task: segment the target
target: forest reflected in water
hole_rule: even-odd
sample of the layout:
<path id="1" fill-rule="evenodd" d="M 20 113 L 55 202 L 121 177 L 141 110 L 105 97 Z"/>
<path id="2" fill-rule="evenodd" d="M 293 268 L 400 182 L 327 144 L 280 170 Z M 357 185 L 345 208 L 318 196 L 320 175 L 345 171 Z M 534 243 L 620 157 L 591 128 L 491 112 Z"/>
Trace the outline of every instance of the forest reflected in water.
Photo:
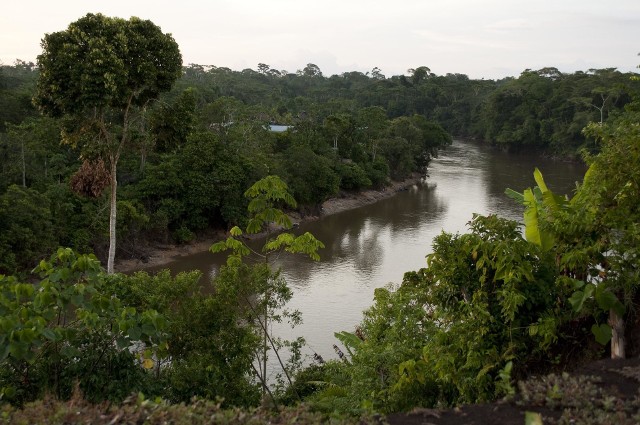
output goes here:
<path id="1" fill-rule="evenodd" d="M 305 337 L 308 347 L 303 353 L 309 355 L 316 351 L 326 359 L 335 357 L 332 345 L 337 342 L 333 334 L 340 331 L 353 331 L 362 316 L 362 311 L 372 304 L 374 289 L 388 285 L 400 283 L 405 272 L 426 266 L 425 256 L 431 252 L 432 239 L 441 232 L 464 232 L 473 214 L 495 214 L 522 222 L 522 208 L 503 194 L 507 187 L 520 191 L 534 185 L 533 174 L 535 166 L 541 170 L 548 185 L 554 192 L 571 195 L 586 170 L 584 165 L 557 161 L 525 154 L 510 154 L 468 141 L 457 140 L 430 163 L 428 179 L 392 197 L 364 207 L 328 216 L 316 221 L 301 224 L 297 231 L 312 233 L 327 246 L 320 251 L 321 261 L 315 262 L 299 256 L 282 255 L 275 261 L 295 294 L 288 308 L 302 311 L 303 324 L 293 329 L 283 324 L 274 326 L 274 334 L 290 339 L 300 335 Z M 163 267 L 178 271 L 200 269 L 208 276 L 212 276 L 224 261 L 224 256 L 206 252 L 182 258 Z"/>

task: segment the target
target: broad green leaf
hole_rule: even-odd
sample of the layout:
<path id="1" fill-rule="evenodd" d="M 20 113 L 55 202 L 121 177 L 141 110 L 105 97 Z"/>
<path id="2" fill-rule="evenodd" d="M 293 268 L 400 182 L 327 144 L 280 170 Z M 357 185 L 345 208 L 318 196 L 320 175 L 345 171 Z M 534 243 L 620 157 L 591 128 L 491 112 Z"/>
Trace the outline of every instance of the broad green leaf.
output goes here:
<path id="1" fill-rule="evenodd" d="M 352 349 L 357 350 L 361 346 L 363 341 L 356 335 L 345 331 L 335 332 L 334 336 L 343 343 L 351 355 L 353 355 Z"/>
<path id="2" fill-rule="evenodd" d="M 52 341 L 56 341 L 57 337 L 56 333 L 51 329 L 50 328 L 46 328 L 42 330 L 42 335 L 46 338 Z"/>
<path id="3" fill-rule="evenodd" d="M 130 344 L 129 339 L 124 336 L 123 336 L 116 338 L 116 343 L 118 348 L 121 349 L 128 348 Z"/>
<path id="4" fill-rule="evenodd" d="M 537 203 L 534 195 L 532 189 L 528 189 L 523 192 L 524 201 L 526 208 L 524 214 L 525 236 L 528 241 L 540 246 L 542 245 L 540 235 L 538 224 L 538 216 Z"/>
<path id="5" fill-rule="evenodd" d="M 582 310 L 584 302 L 592 296 L 595 290 L 595 286 L 592 284 L 588 284 L 584 286 L 584 290 L 575 291 L 569 299 L 569 303 L 571 304 L 574 311 L 579 312 Z"/>
<path id="6" fill-rule="evenodd" d="M 592 333 L 593 333 L 597 342 L 602 345 L 606 345 L 610 341 L 612 337 L 612 331 L 611 327 L 607 324 L 599 324 L 601 325 L 594 324 L 591 328 Z"/>
<path id="7" fill-rule="evenodd" d="M 223 252 L 224 251 L 228 249 L 228 248 L 225 242 L 223 241 L 215 243 L 208 249 L 213 253 Z"/>
<path id="8" fill-rule="evenodd" d="M 315 238 L 311 233 L 307 232 L 295 238 L 286 249 L 287 252 L 305 254 L 315 261 L 319 261 L 320 257 L 317 251 L 325 247 L 323 243 Z"/>
<path id="9" fill-rule="evenodd" d="M 524 195 L 521 193 L 513 190 L 509 188 L 505 189 L 505 194 L 510 198 L 522 205 L 524 205 Z"/>
<path id="10" fill-rule="evenodd" d="M 274 239 L 269 241 L 265 244 L 263 248 L 263 252 L 267 252 L 276 251 L 283 247 L 287 247 L 291 245 L 294 240 L 294 236 L 289 233 L 281 233 L 278 237 Z"/>
<path id="11" fill-rule="evenodd" d="M 263 220 L 253 218 L 249 220 L 249 221 L 246 229 L 248 234 L 256 234 L 262 231 L 263 224 L 264 224 Z"/>
<path id="12" fill-rule="evenodd" d="M 614 310 L 618 315 L 622 316 L 624 313 L 624 306 L 618 299 L 615 294 L 608 290 L 605 285 L 600 284 L 596 289 L 595 294 L 595 298 L 598 305 L 603 311 Z"/>
<path id="13" fill-rule="evenodd" d="M 538 186 L 542 192 L 543 193 L 548 192 L 549 190 L 544 181 L 542 174 L 538 168 L 536 167 L 534 170 L 534 178 Z"/>
<path id="14" fill-rule="evenodd" d="M 140 339 L 142 335 L 142 330 L 139 326 L 134 326 L 128 329 L 128 335 L 131 340 L 136 341 Z"/>

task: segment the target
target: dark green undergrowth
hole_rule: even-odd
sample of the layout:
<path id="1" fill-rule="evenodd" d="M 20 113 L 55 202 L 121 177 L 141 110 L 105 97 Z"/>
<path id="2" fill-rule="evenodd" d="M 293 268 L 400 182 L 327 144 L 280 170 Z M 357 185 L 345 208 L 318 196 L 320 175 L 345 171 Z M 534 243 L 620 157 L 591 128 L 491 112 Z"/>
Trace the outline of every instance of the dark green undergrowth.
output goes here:
<path id="1" fill-rule="evenodd" d="M 415 423 L 423 415 L 419 409 L 405 415 L 385 417 L 379 416 L 347 416 L 329 415 L 316 411 L 307 404 L 287 407 L 277 412 L 266 408 L 224 408 L 222 401 L 210 401 L 193 398 L 190 403 L 173 404 L 159 399 L 146 399 L 142 394 L 132 395 L 118 405 L 106 402 L 97 404 L 87 401 L 77 390 L 70 400 L 62 401 L 49 397 L 26 404 L 22 409 L 6 404 L 0 408 L 0 423 L 7 424 L 149 424 L 196 424 L 381 424 Z M 496 423 L 537 423 L 524 420 L 516 412 L 528 412 L 531 419 L 540 418 L 544 424 L 559 425 L 572 424 L 627 425 L 640 423 L 640 394 L 629 396 L 629 390 L 623 391 L 612 381 L 601 376 L 562 373 L 535 377 L 519 382 L 515 393 L 491 405 L 464 406 L 460 409 L 437 410 L 428 422 L 435 425 L 455 423 L 456 418 L 462 415 L 468 423 L 486 424 L 488 411 L 501 421 Z M 513 411 L 514 418 L 505 417 L 503 411 Z M 622 368 L 617 372 L 623 375 L 628 368 Z M 517 411 L 509 410 L 510 406 L 516 407 Z"/>
<path id="2" fill-rule="evenodd" d="M 59 401 L 52 398 L 47 398 L 26 404 L 21 410 L 7 405 L 3 405 L 0 416 L 0 422 L 7 424 L 47 424 L 51 425 L 64 424 L 134 424 L 157 425 L 163 424 L 186 425 L 211 424 L 305 424 L 327 424 L 378 423 L 379 421 L 372 417 L 355 418 L 339 417 L 331 417 L 312 411 L 304 405 L 287 408 L 278 412 L 260 408 L 246 409 L 221 407 L 221 402 L 194 399 L 190 404 L 171 404 L 161 400 L 149 400 L 140 395 L 133 395 L 125 400 L 121 405 L 113 405 L 109 403 L 93 404 L 85 399 L 77 392 L 69 401 Z"/>

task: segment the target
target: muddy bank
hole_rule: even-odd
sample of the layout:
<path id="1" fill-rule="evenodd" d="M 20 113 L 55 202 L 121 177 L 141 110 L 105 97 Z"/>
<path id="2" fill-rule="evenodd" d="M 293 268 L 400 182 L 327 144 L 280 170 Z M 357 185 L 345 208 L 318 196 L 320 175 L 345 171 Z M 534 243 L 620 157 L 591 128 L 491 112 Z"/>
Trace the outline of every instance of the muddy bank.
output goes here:
<path id="1" fill-rule="evenodd" d="M 145 268 L 161 266 L 169 263 L 181 257 L 207 251 L 212 244 L 227 237 L 227 232 L 218 231 L 198 238 L 197 240 L 190 243 L 181 245 L 161 244 L 149 246 L 145 249 L 146 255 L 143 259 L 119 259 L 114 266 L 117 272 L 128 273 Z M 325 201 L 320 208 L 320 215 L 308 215 L 302 216 L 297 213 L 289 214 L 294 223 L 298 223 L 315 220 L 326 216 L 372 204 L 380 200 L 388 198 L 419 183 L 422 178 L 420 174 L 413 174 L 411 177 L 401 182 L 393 182 L 382 190 L 368 190 L 356 193 L 342 193 L 337 197 Z"/>
<path id="2" fill-rule="evenodd" d="M 408 179 L 401 182 L 393 182 L 388 186 L 381 190 L 369 190 L 362 192 L 352 194 L 346 193 L 339 197 L 329 199 L 322 204 L 321 216 L 331 215 L 339 212 L 357 208 L 375 203 L 380 200 L 388 198 L 400 191 L 406 190 L 421 181 L 421 175 L 415 174 Z"/>

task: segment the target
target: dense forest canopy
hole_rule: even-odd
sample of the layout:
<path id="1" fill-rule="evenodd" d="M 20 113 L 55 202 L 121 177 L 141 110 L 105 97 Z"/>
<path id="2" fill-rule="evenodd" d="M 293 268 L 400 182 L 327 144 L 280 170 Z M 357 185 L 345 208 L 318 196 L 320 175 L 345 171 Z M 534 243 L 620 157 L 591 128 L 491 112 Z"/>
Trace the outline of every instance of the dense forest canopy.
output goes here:
<path id="1" fill-rule="evenodd" d="M 273 69 L 267 64 L 240 71 L 220 67 L 192 64 L 185 66 L 173 89 L 154 102 L 147 102 L 128 130 L 129 148 L 122 156 L 119 171 L 119 257 L 140 255 L 140 242 L 152 238 L 168 242 L 184 242 L 215 226 L 225 228 L 244 222 L 245 201 L 240 194 L 253 182 L 269 174 L 279 175 L 289 184 L 303 211 L 311 212 L 323 201 L 339 192 L 384 186 L 389 179 L 403 179 L 413 172 L 425 172 L 431 157 L 450 141 L 450 136 L 469 138 L 511 150 L 529 149 L 557 157 L 578 158 L 581 150 L 597 152 L 598 144 L 581 132 L 588 122 L 604 122 L 621 110 L 638 89 L 639 83 L 612 68 L 565 74 L 554 68 L 524 71 L 519 77 L 500 80 L 473 80 L 462 74 L 435 75 L 425 65 L 409 70 L 407 74 L 387 77 L 376 67 L 370 73 L 350 72 L 326 77 L 314 63 L 294 73 Z M 108 238 L 103 195 L 94 200 L 77 194 L 98 194 L 109 174 L 92 174 L 88 182 L 79 158 L 99 158 L 99 153 L 79 150 L 80 144 L 60 144 L 70 121 L 40 116 L 32 101 L 39 75 L 37 65 L 17 60 L 13 66 L 0 67 L 0 188 L 3 202 L 0 270 L 12 272 L 29 268 L 33 261 L 60 244 L 104 255 Z M 288 131 L 270 132 L 273 123 Z M 106 167 L 95 163 L 88 169 L 97 170 Z M 75 193 L 68 185 L 74 181 Z"/>
<path id="2" fill-rule="evenodd" d="M 369 73 L 351 72 L 326 77 L 314 63 L 294 73 L 273 69 L 265 63 L 242 71 L 192 64 L 186 66 L 172 90 L 155 102 L 148 102 L 129 130 L 130 148 L 124 153 L 118 173 L 120 187 L 119 256 L 139 255 L 140 240 L 187 241 L 211 227 L 230 227 L 244 220 L 243 190 L 258 179 L 272 173 L 284 177 L 304 211 L 311 211 L 327 198 L 343 190 L 350 191 L 384 186 L 389 179 L 402 179 L 414 172 L 424 172 L 432 156 L 451 139 L 449 135 L 474 139 L 513 150 L 533 149 L 548 155 L 576 158 L 581 149 L 597 152 L 597 145 L 580 131 L 589 121 L 604 122 L 628 103 L 639 84 L 613 68 L 565 74 L 554 68 L 524 71 L 519 77 L 500 80 L 472 80 L 462 74 L 435 75 L 424 65 L 408 71 L 408 75 L 385 77 L 377 67 Z M 94 174 L 88 182 L 79 161 L 81 152 L 76 146 L 60 143 L 61 129 L 69 128 L 69 121 L 41 117 L 32 102 L 40 70 L 34 64 L 20 61 L 0 68 L 0 177 L 0 188 L 5 204 L 17 197 L 34 216 L 28 219 L 12 216 L 12 206 L 4 209 L 1 251 L 6 252 L 0 270 L 15 272 L 26 268 L 53 247 L 63 245 L 104 255 L 107 235 L 102 196 L 95 200 L 79 196 L 69 188 L 68 181 L 75 182 L 76 193 L 99 193 L 101 176 Z M 278 124 L 289 131 L 271 132 L 269 124 Z M 90 169 L 101 169 L 96 162 Z"/>

